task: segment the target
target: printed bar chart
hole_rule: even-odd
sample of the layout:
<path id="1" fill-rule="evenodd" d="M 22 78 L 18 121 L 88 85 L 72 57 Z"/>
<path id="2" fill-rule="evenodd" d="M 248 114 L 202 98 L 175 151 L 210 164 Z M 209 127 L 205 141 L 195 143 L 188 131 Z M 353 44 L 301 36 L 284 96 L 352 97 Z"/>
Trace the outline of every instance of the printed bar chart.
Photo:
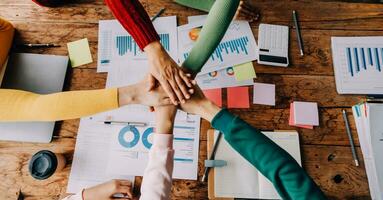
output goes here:
<path id="1" fill-rule="evenodd" d="M 361 72 L 361 70 L 375 70 L 378 72 L 382 72 L 383 58 L 383 48 L 372 48 L 368 47 L 366 48 L 349 47 L 345 48 L 348 71 L 349 73 L 352 77 Z"/>
<path id="2" fill-rule="evenodd" d="M 132 37 L 133 36 L 116 36 L 116 49 L 118 53 L 119 56 L 123 56 L 127 54 L 128 52 L 134 54 L 132 55 L 136 56 L 142 52 Z M 170 47 L 169 34 L 159 34 L 160 38 L 160 41 L 164 48 L 168 51 L 170 51 Z"/>
<path id="3" fill-rule="evenodd" d="M 247 36 L 239 38 L 220 43 L 217 47 L 214 52 L 210 57 L 212 61 L 216 61 L 218 60 L 222 62 L 225 60 L 224 56 L 230 56 L 233 54 L 243 54 L 248 55 L 248 44 L 249 40 Z M 189 53 L 184 53 L 184 59 L 188 58 Z"/>

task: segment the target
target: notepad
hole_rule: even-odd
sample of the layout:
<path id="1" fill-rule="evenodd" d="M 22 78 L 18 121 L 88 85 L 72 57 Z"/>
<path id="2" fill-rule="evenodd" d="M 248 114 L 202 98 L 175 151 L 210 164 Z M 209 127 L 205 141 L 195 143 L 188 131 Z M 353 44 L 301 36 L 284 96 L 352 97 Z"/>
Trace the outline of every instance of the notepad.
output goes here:
<path id="1" fill-rule="evenodd" d="M 227 166 L 214 168 L 214 189 L 216 198 L 235 198 L 280 199 L 280 197 L 271 182 L 265 177 L 252 165 L 228 144 L 226 140 L 221 140 L 216 153 L 215 160 L 224 160 L 228 163 Z M 298 132 L 292 131 L 290 132 L 263 132 L 265 135 L 286 151 L 301 165 L 301 160 L 299 140 Z M 218 135 L 216 130 L 215 137 Z"/>
<path id="2" fill-rule="evenodd" d="M 293 115 L 295 115 L 294 110 L 294 106 L 292 102 L 290 105 L 290 110 L 289 125 L 291 126 L 295 126 L 301 128 L 309 129 L 313 129 L 313 126 L 311 125 L 296 125 L 294 121 L 295 116 Z"/>
<path id="3" fill-rule="evenodd" d="M 303 126 L 301 125 L 318 126 L 319 124 L 318 105 L 314 102 L 304 102 L 296 101 L 294 102 L 293 103 L 293 115 L 294 125 Z"/>
<path id="4" fill-rule="evenodd" d="M 227 103 L 228 108 L 248 108 L 250 107 L 249 98 L 249 88 L 247 87 L 233 87 L 227 89 Z"/>
<path id="5" fill-rule="evenodd" d="M 203 90 L 204 95 L 210 100 L 214 102 L 217 106 L 222 107 L 222 90 L 220 87 L 219 89 L 215 89 Z"/>
<path id="6" fill-rule="evenodd" d="M 93 62 L 89 46 L 88 39 L 86 38 L 82 39 L 77 41 L 71 42 L 67 44 L 69 56 L 72 68 L 73 67 L 77 67 L 83 65 L 88 64 Z"/>
<path id="7" fill-rule="evenodd" d="M 253 92 L 253 104 L 254 104 L 268 105 L 275 106 L 275 85 L 273 84 L 258 83 L 254 83 Z"/>

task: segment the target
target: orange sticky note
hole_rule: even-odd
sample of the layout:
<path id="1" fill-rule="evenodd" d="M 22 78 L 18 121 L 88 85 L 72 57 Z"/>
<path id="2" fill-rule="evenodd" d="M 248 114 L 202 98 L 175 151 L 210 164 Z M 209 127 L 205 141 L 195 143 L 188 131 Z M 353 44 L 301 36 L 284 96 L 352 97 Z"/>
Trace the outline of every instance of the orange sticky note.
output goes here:
<path id="1" fill-rule="evenodd" d="M 313 129 L 313 126 L 307 125 L 295 125 L 294 122 L 294 105 L 292 102 L 290 105 L 290 112 L 289 125 L 291 126 L 295 126 L 301 128 L 309 129 Z"/>
<path id="2" fill-rule="evenodd" d="M 214 102 L 217 106 L 222 107 L 222 89 L 220 88 L 216 89 L 213 89 L 203 90 L 204 95 L 210 100 Z"/>
<path id="3" fill-rule="evenodd" d="M 249 98 L 249 88 L 247 87 L 233 87 L 231 88 L 227 88 L 227 98 L 228 108 L 248 108 L 250 107 Z"/>

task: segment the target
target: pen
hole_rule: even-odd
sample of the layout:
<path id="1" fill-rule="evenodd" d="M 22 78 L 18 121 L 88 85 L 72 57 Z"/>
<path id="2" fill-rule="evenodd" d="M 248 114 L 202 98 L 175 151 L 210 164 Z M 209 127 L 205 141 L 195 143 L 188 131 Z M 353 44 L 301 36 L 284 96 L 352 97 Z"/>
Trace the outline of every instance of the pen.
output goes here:
<path id="1" fill-rule="evenodd" d="M 117 121 L 103 121 L 104 124 L 111 125 L 128 125 L 140 127 L 144 127 L 147 126 L 147 123 L 143 122 L 133 122 Z"/>
<path id="2" fill-rule="evenodd" d="M 209 160 L 213 160 L 215 157 L 216 152 L 221 138 L 223 133 L 219 132 L 217 138 L 217 139 L 213 147 L 213 149 L 209 158 Z M 205 167 L 204 173 L 201 179 L 202 182 L 205 182 L 206 178 L 207 178 L 210 168 L 211 167 Z"/>
<path id="3" fill-rule="evenodd" d="M 60 47 L 60 45 L 55 44 L 51 43 L 43 44 L 35 44 L 28 43 L 24 44 L 21 44 L 17 46 L 28 47 Z"/>
<path id="4" fill-rule="evenodd" d="M 163 8 L 156 14 L 156 15 L 151 18 L 151 20 L 152 22 L 161 15 L 163 14 L 163 12 L 167 9 Z"/>
<path id="5" fill-rule="evenodd" d="M 302 57 L 304 55 L 303 42 L 302 40 L 300 28 L 298 20 L 297 12 L 294 9 L 293 11 L 293 18 L 295 26 L 298 42 L 299 47 L 300 49 L 300 53 Z"/>
<path id="6" fill-rule="evenodd" d="M 346 111 L 344 110 L 342 110 L 343 117 L 345 122 L 346 130 L 350 141 L 351 149 L 354 161 L 356 166 L 359 166 L 359 163 L 355 148 L 353 139 L 350 128 L 348 120 Z"/>

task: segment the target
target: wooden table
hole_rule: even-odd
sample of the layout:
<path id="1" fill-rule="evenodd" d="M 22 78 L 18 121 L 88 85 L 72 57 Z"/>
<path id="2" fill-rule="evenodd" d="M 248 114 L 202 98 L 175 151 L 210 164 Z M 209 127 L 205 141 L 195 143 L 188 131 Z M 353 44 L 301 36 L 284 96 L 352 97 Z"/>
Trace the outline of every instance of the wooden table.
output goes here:
<path id="1" fill-rule="evenodd" d="M 361 167 L 355 167 L 352 160 L 350 147 L 341 113 L 342 108 L 351 113 L 350 107 L 361 100 L 362 96 L 340 95 L 336 93 L 330 45 L 330 36 L 350 36 L 383 35 L 383 4 L 360 4 L 319 0 L 280 0 L 276 1 L 264 0 L 252 0 L 262 12 L 261 22 L 293 26 L 291 11 L 294 9 L 299 11 L 306 56 L 300 58 L 294 29 L 291 29 L 290 46 L 291 65 L 287 68 L 261 66 L 254 63 L 258 78 L 257 82 L 276 83 L 276 107 L 253 105 L 248 110 L 233 109 L 232 111 L 256 127 L 267 130 L 278 129 L 295 129 L 288 125 L 289 111 L 289 103 L 295 100 L 311 101 L 318 102 L 320 107 L 320 126 L 313 130 L 299 129 L 301 143 L 303 166 L 330 199 L 370 199 L 368 184 L 363 161 Z M 71 70 L 66 83 L 66 90 L 80 90 L 105 88 L 106 73 L 96 73 L 98 20 L 114 18 L 102 0 L 82 0 L 77 3 L 54 9 L 40 7 L 27 0 L 0 0 L 0 16 L 11 21 L 17 29 L 15 43 L 58 43 L 62 47 L 42 49 L 18 49 L 14 51 L 50 54 L 67 55 L 66 43 L 88 37 L 94 60 L 94 63 Z M 71 164 L 79 120 L 69 120 L 58 123 L 53 142 L 49 144 L 38 144 L 7 142 L 0 142 L 0 199 L 15 199 L 15 194 L 20 188 L 28 199 L 58 199 L 61 194 L 65 193 L 70 169 L 70 163 L 63 171 L 44 181 L 36 181 L 29 175 L 27 167 L 31 155 L 41 149 L 47 149 L 65 154 Z M 200 14 L 201 12 L 176 5 L 170 0 L 142 0 L 143 5 L 152 16 L 162 7 L 167 7 L 165 15 L 178 15 L 179 24 L 186 24 L 186 16 Z M 172 191 L 173 199 L 207 199 L 207 185 L 196 181 L 175 181 Z M 202 163 L 206 156 L 206 132 L 210 125 L 204 120 L 201 126 L 200 156 L 198 173 L 200 177 L 203 171 Z M 351 128 L 357 145 L 358 156 L 362 158 L 354 122 L 350 115 Z M 258 22 L 251 25 L 257 39 Z M 137 183 L 141 183 L 139 177 Z"/>

